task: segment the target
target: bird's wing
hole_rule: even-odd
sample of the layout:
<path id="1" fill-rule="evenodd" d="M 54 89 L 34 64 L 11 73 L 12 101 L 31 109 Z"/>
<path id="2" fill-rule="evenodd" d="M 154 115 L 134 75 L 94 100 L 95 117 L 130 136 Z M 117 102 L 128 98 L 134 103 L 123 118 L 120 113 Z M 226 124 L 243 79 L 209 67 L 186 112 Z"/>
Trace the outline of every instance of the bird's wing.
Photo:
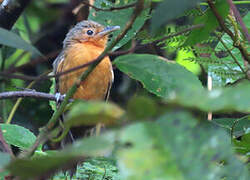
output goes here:
<path id="1" fill-rule="evenodd" d="M 53 64 L 53 70 L 55 76 L 58 72 L 58 68 L 60 63 L 62 63 L 64 60 L 64 52 L 62 51 L 57 57 L 54 61 Z M 57 76 L 55 79 L 55 84 L 56 82 L 55 87 L 55 92 L 58 92 L 59 90 L 59 79 Z"/>

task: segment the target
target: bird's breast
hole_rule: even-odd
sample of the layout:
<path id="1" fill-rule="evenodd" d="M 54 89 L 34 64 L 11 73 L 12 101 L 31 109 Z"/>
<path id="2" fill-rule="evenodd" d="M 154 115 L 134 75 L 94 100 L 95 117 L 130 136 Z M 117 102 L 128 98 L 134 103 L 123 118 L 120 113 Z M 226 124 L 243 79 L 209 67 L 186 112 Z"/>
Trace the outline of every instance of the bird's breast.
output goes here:
<path id="1" fill-rule="evenodd" d="M 106 56 L 96 67 L 80 85 L 73 97 L 76 99 L 95 100 L 99 100 L 104 98 L 108 90 L 109 85 L 112 81 L 113 77 L 112 65 L 110 61 L 109 57 Z M 64 60 L 58 65 L 57 71 L 60 72 L 65 71 L 89 62 L 94 60 L 103 52 L 104 48 L 96 46 L 90 43 L 81 44 L 79 43 L 70 47 L 65 50 Z M 80 76 L 88 67 L 86 67 L 68 74 L 64 75 L 59 78 L 59 89 L 60 93 L 65 94 L 68 90 Z"/>

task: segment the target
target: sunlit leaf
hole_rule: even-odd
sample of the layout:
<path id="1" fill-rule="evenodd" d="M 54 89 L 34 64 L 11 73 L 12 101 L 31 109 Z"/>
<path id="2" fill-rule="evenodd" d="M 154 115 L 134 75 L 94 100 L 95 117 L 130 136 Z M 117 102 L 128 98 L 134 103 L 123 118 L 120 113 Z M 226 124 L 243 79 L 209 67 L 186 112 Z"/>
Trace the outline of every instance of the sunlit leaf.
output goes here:
<path id="1" fill-rule="evenodd" d="M 51 81 L 50 92 L 48 93 L 52 94 L 55 94 L 56 93 L 55 90 L 56 85 L 54 84 L 56 83 L 54 78 L 49 81 Z M 54 101 L 49 101 L 49 104 L 52 110 L 55 111 L 56 111 L 57 107 L 56 106 L 56 102 Z"/>
<path id="2" fill-rule="evenodd" d="M 235 146 L 236 151 L 242 154 L 248 156 L 246 157 L 250 157 L 250 133 L 246 133 L 248 134 L 243 135 L 240 140 L 233 139 L 235 140 L 233 141 Z M 250 132 L 250 129 L 249 130 Z"/>
<path id="3" fill-rule="evenodd" d="M 18 147 L 22 149 L 26 149 L 33 145 L 36 139 L 36 136 L 31 132 L 27 129 L 21 126 L 12 124 L 0 124 L 0 126 L 1 126 L 4 138 L 8 144 L 10 144 Z"/>

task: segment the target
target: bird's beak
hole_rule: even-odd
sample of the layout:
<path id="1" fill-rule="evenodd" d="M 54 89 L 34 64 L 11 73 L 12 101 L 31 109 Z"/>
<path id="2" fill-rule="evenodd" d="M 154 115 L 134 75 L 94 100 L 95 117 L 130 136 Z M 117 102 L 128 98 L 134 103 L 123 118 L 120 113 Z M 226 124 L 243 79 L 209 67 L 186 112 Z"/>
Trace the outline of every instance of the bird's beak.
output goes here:
<path id="1" fill-rule="evenodd" d="M 98 39 L 99 38 L 103 37 L 108 34 L 112 32 L 120 29 L 120 26 L 109 26 L 105 28 L 103 30 L 97 34 Z"/>

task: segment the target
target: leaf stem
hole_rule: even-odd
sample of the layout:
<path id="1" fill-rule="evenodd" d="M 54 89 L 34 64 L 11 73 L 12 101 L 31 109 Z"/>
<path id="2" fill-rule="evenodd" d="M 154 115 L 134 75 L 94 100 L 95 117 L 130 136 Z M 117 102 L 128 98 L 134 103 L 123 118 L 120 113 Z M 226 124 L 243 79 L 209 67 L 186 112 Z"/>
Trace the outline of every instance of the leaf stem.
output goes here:
<path id="1" fill-rule="evenodd" d="M 233 59 L 236 64 L 238 65 L 242 72 L 246 74 L 246 72 L 242 66 L 240 64 L 237 59 L 232 53 L 231 51 L 227 46 L 223 40 L 219 37 L 218 37 L 217 33 L 216 35 L 217 37 L 222 44 Z"/>

